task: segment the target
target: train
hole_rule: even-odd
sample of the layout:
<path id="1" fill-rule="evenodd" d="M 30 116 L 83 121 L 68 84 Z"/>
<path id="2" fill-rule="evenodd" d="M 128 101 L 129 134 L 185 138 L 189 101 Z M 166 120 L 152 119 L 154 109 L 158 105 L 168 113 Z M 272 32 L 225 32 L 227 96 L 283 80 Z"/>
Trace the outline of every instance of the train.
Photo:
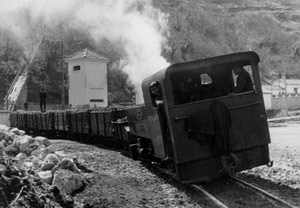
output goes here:
<path id="1" fill-rule="evenodd" d="M 142 88 L 144 104 L 120 109 L 115 108 L 107 111 L 95 111 L 91 110 L 75 111 L 30 112 L 26 111 L 11 112 L 10 117 L 11 126 L 17 127 L 33 134 L 40 135 L 47 135 L 51 138 L 60 138 L 83 141 L 89 143 L 98 143 L 102 142 L 108 145 L 113 143 L 129 152 L 132 158 L 136 159 L 143 158 L 158 161 L 166 168 L 171 170 L 179 181 L 186 183 L 194 183 L 213 180 L 213 179 L 226 174 L 232 175 L 238 172 L 263 165 L 271 165 L 269 151 L 270 137 L 262 91 L 258 64 L 260 60 L 258 55 L 252 51 L 247 51 L 186 62 L 174 64 L 153 74 L 142 81 Z M 240 92 L 234 92 L 239 77 L 232 71 L 236 66 L 244 69 L 251 79 L 253 87 L 248 90 Z M 161 106 L 156 104 L 157 97 L 150 88 L 154 85 L 159 86 Z"/>

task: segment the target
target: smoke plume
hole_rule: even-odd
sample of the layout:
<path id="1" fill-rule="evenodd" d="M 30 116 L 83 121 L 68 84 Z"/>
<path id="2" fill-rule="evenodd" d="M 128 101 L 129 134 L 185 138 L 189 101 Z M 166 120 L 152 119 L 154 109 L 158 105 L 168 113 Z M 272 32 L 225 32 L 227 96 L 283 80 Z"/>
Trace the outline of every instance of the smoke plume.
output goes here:
<path id="1" fill-rule="evenodd" d="M 143 78 L 169 65 L 161 55 L 161 51 L 165 47 L 166 37 L 168 33 L 167 20 L 168 16 L 158 9 L 153 7 L 151 0 L 58 0 L 0 0 L 0 19 L 1 17 L 0 27 L 11 31 L 22 42 L 30 32 L 27 27 L 30 22 L 26 23 L 23 17 L 18 16 L 20 10 L 30 10 L 30 17 L 26 18 L 32 22 L 43 19 L 43 23 L 52 27 L 63 23 L 67 27 L 80 30 L 87 31 L 97 44 L 104 38 L 114 43 L 119 44 L 126 54 L 122 61 L 125 65 L 123 70 L 127 72 L 130 78 L 135 86 L 138 93 L 138 103 L 142 102 L 139 92 L 141 92 L 140 85 Z"/>

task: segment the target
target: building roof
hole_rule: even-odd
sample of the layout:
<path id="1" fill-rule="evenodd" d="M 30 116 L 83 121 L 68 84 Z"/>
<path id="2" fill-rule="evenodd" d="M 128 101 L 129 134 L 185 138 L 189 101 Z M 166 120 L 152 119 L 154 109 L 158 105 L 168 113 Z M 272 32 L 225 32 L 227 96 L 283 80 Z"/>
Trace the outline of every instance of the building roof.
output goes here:
<path id="1" fill-rule="evenodd" d="M 87 58 L 85 59 L 89 59 L 104 60 L 109 61 L 109 59 L 104 55 L 98 52 L 93 51 L 87 48 L 84 49 L 75 53 L 71 55 L 66 58 L 65 59 L 66 62 L 73 60 L 83 59 Z"/>
<path id="2" fill-rule="evenodd" d="M 273 82 L 276 84 L 284 84 L 286 82 L 287 85 L 300 85 L 300 79 L 285 79 L 287 80 L 281 79 L 279 79 Z"/>
<path id="3" fill-rule="evenodd" d="M 272 85 L 272 80 L 270 80 L 262 79 L 261 82 L 262 85 Z"/>

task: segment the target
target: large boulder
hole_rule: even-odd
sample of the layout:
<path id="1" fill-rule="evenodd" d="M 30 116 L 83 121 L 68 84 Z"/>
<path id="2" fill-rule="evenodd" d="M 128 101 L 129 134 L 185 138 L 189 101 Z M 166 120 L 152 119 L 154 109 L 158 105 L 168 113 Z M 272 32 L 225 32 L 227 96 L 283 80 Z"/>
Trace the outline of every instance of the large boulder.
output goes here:
<path id="1" fill-rule="evenodd" d="M 0 157 L 4 156 L 5 152 L 5 149 L 2 143 L 0 141 Z"/>
<path id="2" fill-rule="evenodd" d="M 33 150 L 37 149 L 38 145 L 37 143 L 33 143 L 29 144 L 25 150 L 25 152 L 29 157 L 31 155 L 32 151 L 35 151 Z"/>
<path id="3" fill-rule="evenodd" d="M 61 169 L 66 169 L 80 174 L 80 170 L 78 168 L 71 159 L 67 158 L 65 158 L 57 164 L 52 170 L 53 173 L 58 170 Z"/>
<path id="4" fill-rule="evenodd" d="M 50 185 L 51 185 L 53 177 L 53 175 L 51 171 L 41 171 L 37 173 L 37 174 L 41 180 L 41 181 Z"/>
<path id="5" fill-rule="evenodd" d="M 38 136 L 34 138 L 37 142 L 40 142 L 38 143 L 47 147 L 51 145 L 51 143 L 46 137 Z"/>
<path id="6" fill-rule="evenodd" d="M 0 141 L 0 142 L 4 148 L 5 147 L 8 146 L 8 142 L 5 140 L 4 140 Z"/>
<path id="7" fill-rule="evenodd" d="M 35 139 L 30 136 L 26 135 L 20 137 L 14 141 L 14 145 L 18 148 L 19 148 L 20 152 L 27 153 L 25 154 L 30 155 L 32 151 L 34 151 L 39 145 L 39 144 Z"/>
<path id="8" fill-rule="evenodd" d="M 54 163 L 48 162 L 49 163 L 44 163 L 41 168 L 42 171 L 52 170 L 55 165 Z"/>
<path id="9" fill-rule="evenodd" d="M 12 145 L 13 144 L 13 140 L 9 140 L 5 142 L 7 142 L 7 145 Z M 5 141 L 5 140 L 4 139 L 4 141 Z"/>
<path id="10" fill-rule="evenodd" d="M 5 147 L 5 152 L 6 154 L 11 156 L 15 156 L 20 152 L 18 148 L 16 147 L 14 147 L 16 146 L 12 144 Z"/>
<path id="11" fill-rule="evenodd" d="M 4 132 L 2 131 L 0 131 L 0 142 L 4 137 Z"/>
<path id="12" fill-rule="evenodd" d="M 35 166 L 33 162 L 27 161 L 25 162 L 23 162 L 23 166 L 29 169 L 33 169 Z M 23 152 L 23 154 L 24 154 L 24 153 Z"/>
<path id="13" fill-rule="evenodd" d="M 10 129 L 11 128 L 5 125 L 1 124 L 0 125 L 0 131 L 9 131 Z"/>
<path id="14" fill-rule="evenodd" d="M 13 140 L 14 136 L 13 138 L 13 133 L 12 133 L 8 131 L 3 131 L 3 139 L 7 141 L 12 140 Z"/>
<path id="15" fill-rule="evenodd" d="M 42 166 L 42 162 L 43 162 L 39 157 L 33 156 L 29 156 L 23 161 L 26 162 L 30 162 L 32 163 L 34 167 L 38 168 Z"/>
<path id="16" fill-rule="evenodd" d="M 50 154 L 49 154 L 45 157 L 44 162 L 47 163 L 51 163 L 56 164 L 60 162 L 60 160 L 58 156 L 56 154 L 52 153 Z"/>
<path id="17" fill-rule="evenodd" d="M 25 131 L 21 130 L 20 130 L 17 128 L 13 128 L 9 131 L 12 133 L 16 134 L 17 135 L 21 135 L 21 136 L 25 135 Z"/>
<path id="18" fill-rule="evenodd" d="M 7 169 L 7 167 L 5 165 L 1 164 L 0 165 L 0 175 L 2 175 Z"/>
<path id="19" fill-rule="evenodd" d="M 45 145 L 41 144 L 39 144 L 37 148 L 31 152 L 31 155 L 38 157 L 44 160 L 48 154 L 54 153 L 56 154 L 55 148 L 51 145 L 47 147 Z"/>
<path id="20" fill-rule="evenodd" d="M 84 179 L 81 175 L 73 172 L 69 170 L 61 169 L 57 171 L 56 171 L 53 178 L 53 182 L 52 185 L 57 187 L 62 192 L 69 195 L 80 189 L 84 187 L 85 184 Z"/>
<path id="21" fill-rule="evenodd" d="M 17 154 L 16 157 L 18 160 L 23 160 L 27 158 L 27 154 L 22 152 L 21 152 Z"/>
<path id="22" fill-rule="evenodd" d="M 45 146 L 40 144 L 36 149 L 31 152 L 31 156 L 35 156 L 40 158 L 43 159 L 44 159 L 47 154 L 48 154 L 47 149 Z"/>
<path id="23" fill-rule="evenodd" d="M 25 152 L 28 145 L 35 142 L 35 141 L 31 136 L 25 135 L 21 137 L 18 138 L 20 139 L 15 140 L 15 146 L 19 148 L 21 152 Z"/>

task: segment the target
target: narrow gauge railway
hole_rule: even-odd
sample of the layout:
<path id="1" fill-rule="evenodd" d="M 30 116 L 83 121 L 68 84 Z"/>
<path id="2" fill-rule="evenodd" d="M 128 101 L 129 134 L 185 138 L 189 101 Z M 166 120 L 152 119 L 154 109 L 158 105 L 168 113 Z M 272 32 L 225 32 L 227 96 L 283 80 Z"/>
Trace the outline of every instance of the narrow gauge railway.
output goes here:
<path id="1" fill-rule="evenodd" d="M 287 208 L 295 208 L 299 207 L 283 199 L 278 196 L 276 196 L 269 192 L 247 182 L 234 176 L 228 178 L 217 185 L 217 187 L 210 187 L 205 185 L 191 184 L 193 188 L 199 191 L 207 197 L 211 202 L 213 207 L 227 208 L 232 207 L 251 207 L 282 208 L 286 207 Z"/>
<path id="2" fill-rule="evenodd" d="M 125 118 L 125 110 L 112 109 L 104 111 L 79 110 L 69 111 L 50 111 L 43 113 L 35 111 L 15 112 L 10 113 L 10 120 L 11 126 L 17 127 L 24 130 L 29 134 L 34 136 L 37 135 L 46 136 L 50 138 L 63 139 L 79 141 L 86 143 L 101 143 L 108 146 L 125 147 L 129 145 L 130 141 L 129 135 L 126 131 L 125 126 L 128 121 L 116 121 L 120 118 Z"/>
<path id="3" fill-rule="evenodd" d="M 145 104 L 122 110 L 113 110 L 100 112 L 96 111 L 73 111 L 40 113 L 36 112 L 12 112 L 10 116 L 11 126 L 17 127 L 35 135 L 45 135 L 52 138 L 60 137 L 65 139 L 78 140 L 88 143 L 103 143 L 107 145 L 112 145 L 128 150 L 133 158 L 143 158 L 158 160 L 173 172 L 178 180 L 184 183 L 194 183 L 207 181 L 232 172 L 237 172 L 263 165 L 271 165 L 268 146 L 270 138 L 259 74 L 259 56 L 254 52 L 242 52 L 183 63 L 174 64 L 165 69 L 159 71 L 143 80 L 142 85 L 143 95 Z"/>

